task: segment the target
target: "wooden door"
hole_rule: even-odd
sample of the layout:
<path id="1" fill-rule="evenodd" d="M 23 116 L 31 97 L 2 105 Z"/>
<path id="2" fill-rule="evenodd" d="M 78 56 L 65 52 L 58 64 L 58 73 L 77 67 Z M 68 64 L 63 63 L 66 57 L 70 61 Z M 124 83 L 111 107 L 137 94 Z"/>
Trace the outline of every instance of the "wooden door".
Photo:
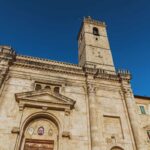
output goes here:
<path id="1" fill-rule="evenodd" d="M 29 140 L 26 140 L 24 148 L 24 150 L 54 150 L 54 141 L 40 140 L 33 140 L 27 139 Z"/>

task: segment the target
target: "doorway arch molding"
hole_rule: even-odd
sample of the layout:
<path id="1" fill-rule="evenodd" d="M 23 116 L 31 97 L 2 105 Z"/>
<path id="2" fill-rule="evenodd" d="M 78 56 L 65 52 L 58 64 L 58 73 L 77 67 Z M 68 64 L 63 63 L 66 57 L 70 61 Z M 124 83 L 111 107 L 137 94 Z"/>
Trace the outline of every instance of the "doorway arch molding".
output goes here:
<path id="1" fill-rule="evenodd" d="M 125 150 L 125 148 L 123 144 L 115 143 L 110 144 L 107 148 L 107 150 L 113 150 L 115 148 L 120 148 L 120 150 Z"/>
<path id="2" fill-rule="evenodd" d="M 60 122 L 58 118 L 54 115 L 48 112 L 37 112 L 35 113 L 34 113 L 27 117 L 23 122 L 20 127 L 20 132 L 18 136 L 15 148 L 15 150 L 22 150 L 21 147 L 23 141 L 24 135 L 24 133 L 29 124 L 34 121 L 38 119 L 46 119 L 52 121 L 56 126 L 58 130 L 58 138 L 59 140 L 61 139 L 62 127 Z M 59 146 L 59 141 L 58 143 Z"/>
<path id="3" fill-rule="evenodd" d="M 111 150 L 117 150 L 115 149 L 121 150 L 125 150 L 121 147 L 119 146 L 115 146 L 110 149 Z"/>

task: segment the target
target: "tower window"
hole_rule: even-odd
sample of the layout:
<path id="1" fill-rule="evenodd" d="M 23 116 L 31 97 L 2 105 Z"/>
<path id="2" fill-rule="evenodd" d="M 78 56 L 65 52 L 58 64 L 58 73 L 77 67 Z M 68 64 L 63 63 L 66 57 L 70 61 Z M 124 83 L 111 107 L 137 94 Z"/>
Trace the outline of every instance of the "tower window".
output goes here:
<path id="1" fill-rule="evenodd" d="M 94 27 L 93 30 L 93 34 L 98 36 L 99 35 L 99 31 L 98 28 Z"/>
<path id="2" fill-rule="evenodd" d="M 54 92 L 59 93 L 59 87 L 55 87 L 54 90 Z"/>
<path id="3" fill-rule="evenodd" d="M 139 106 L 141 111 L 141 114 L 146 114 L 145 107 L 143 106 Z"/>
<path id="4" fill-rule="evenodd" d="M 39 90 L 43 88 L 42 87 L 40 84 L 36 84 L 35 90 Z"/>

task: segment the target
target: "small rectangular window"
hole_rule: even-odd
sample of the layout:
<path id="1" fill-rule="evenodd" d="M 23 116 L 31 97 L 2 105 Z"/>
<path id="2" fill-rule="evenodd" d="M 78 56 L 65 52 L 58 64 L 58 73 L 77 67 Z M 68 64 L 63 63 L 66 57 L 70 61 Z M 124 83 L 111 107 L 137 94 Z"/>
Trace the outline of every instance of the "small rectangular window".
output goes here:
<path id="1" fill-rule="evenodd" d="M 147 130 L 148 139 L 150 140 L 150 130 Z"/>
<path id="2" fill-rule="evenodd" d="M 140 106 L 140 109 L 142 114 L 146 114 L 145 107 L 144 106 Z"/>

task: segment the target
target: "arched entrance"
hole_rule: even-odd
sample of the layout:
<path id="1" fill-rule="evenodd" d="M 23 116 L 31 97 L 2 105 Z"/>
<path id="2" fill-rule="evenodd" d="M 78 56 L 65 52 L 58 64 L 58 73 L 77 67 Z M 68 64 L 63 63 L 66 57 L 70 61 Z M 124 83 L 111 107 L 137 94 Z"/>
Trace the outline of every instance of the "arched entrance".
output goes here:
<path id="1" fill-rule="evenodd" d="M 54 119 L 47 115 L 41 114 L 43 115 L 38 115 L 31 117 L 28 121 L 28 118 L 22 129 L 22 131 L 19 149 L 22 150 L 58 150 L 59 138 L 59 129 L 58 125 Z"/>
<path id="2" fill-rule="evenodd" d="M 124 150 L 122 148 L 118 147 L 114 147 L 110 150 Z"/>

